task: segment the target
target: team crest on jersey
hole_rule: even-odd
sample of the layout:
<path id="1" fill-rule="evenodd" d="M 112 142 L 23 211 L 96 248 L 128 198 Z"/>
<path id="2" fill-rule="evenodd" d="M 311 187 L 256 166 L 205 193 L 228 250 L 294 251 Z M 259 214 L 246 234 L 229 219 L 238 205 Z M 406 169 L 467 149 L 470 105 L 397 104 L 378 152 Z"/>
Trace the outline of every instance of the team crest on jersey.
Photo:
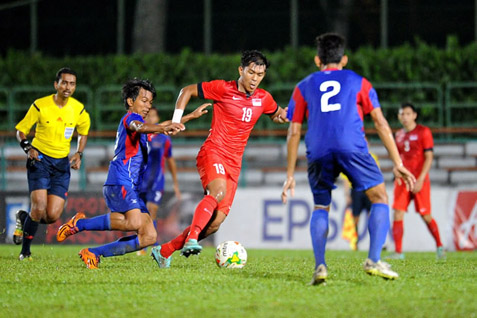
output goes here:
<path id="1" fill-rule="evenodd" d="M 255 106 L 261 107 L 262 106 L 261 99 L 252 99 L 252 105 Z"/>
<path id="2" fill-rule="evenodd" d="M 74 127 L 65 127 L 64 135 L 65 139 L 70 139 L 74 131 Z"/>
<path id="3" fill-rule="evenodd" d="M 418 140 L 418 136 L 416 135 L 410 135 L 409 140 L 413 141 Z"/>

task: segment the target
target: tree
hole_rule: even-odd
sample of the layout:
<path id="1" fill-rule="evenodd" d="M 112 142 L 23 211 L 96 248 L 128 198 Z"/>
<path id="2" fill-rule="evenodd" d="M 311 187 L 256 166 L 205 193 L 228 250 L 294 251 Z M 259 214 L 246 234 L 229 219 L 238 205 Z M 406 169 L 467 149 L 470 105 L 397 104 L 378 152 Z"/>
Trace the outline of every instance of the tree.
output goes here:
<path id="1" fill-rule="evenodd" d="M 349 20 L 351 11 L 353 4 L 353 0 L 340 0 L 336 1 L 332 0 L 320 0 L 320 4 L 325 12 L 326 25 L 331 29 L 330 31 L 338 33 L 342 35 L 346 38 L 348 38 L 349 28 Z"/>
<path id="2" fill-rule="evenodd" d="M 167 0 L 137 0 L 134 18 L 133 39 L 133 52 L 149 53 L 164 52 L 166 45 L 166 41 L 165 34 L 167 18 Z"/>

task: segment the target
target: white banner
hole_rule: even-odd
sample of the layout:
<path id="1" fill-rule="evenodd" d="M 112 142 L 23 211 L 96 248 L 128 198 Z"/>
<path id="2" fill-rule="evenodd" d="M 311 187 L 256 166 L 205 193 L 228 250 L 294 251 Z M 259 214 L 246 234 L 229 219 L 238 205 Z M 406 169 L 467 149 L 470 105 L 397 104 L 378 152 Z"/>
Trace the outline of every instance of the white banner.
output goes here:
<path id="1" fill-rule="evenodd" d="M 247 248 L 269 248 L 312 249 L 309 231 L 309 223 L 313 208 L 313 199 L 309 187 L 301 187 L 296 189 L 294 199 L 292 197 L 287 205 L 282 204 L 280 198 L 281 188 L 239 188 L 229 215 L 215 236 L 217 243 L 227 240 L 235 240 L 240 242 Z M 432 251 L 436 249 L 435 243 L 424 222 L 415 211 L 412 201 L 408 212 L 405 216 L 404 226 L 403 251 Z M 442 241 L 446 248 L 452 249 L 452 223 L 449 217 L 448 209 L 451 205 L 450 201 L 456 190 L 449 187 L 441 187 L 433 186 L 431 190 L 432 214 L 438 224 Z M 327 248 L 345 250 L 350 248 L 349 243 L 341 237 L 345 207 L 345 201 L 343 188 L 339 187 L 333 193 L 332 208 L 330 212 Z M 359 245 L 359 250 L 367 250 L 369 245 L 369 239 L 366 226 L 367 222 L 366 213 L 361 213 L 359 232 L 361 238 Z M 386 245 L 389 250 L 394 250 L 392 236 L 390 231 Z M 392 187 L 387 187 L 390 205 L 392 203 Z M 392 209 L 390 209 L 390 218 L 392 226 Z"/>

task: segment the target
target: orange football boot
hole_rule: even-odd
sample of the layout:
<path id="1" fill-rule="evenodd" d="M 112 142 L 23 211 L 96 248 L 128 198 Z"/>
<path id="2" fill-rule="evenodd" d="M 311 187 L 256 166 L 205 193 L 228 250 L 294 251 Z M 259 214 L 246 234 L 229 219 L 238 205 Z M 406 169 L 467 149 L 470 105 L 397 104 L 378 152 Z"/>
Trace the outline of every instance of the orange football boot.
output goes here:
<path id="1" fill-rule="evenodd" d="M 89 251 L 89 249 L 85 248 L 86 249 L 82 249 L 78 254 L 82 260 L 86 265 L 87 268 L 90 269 L 96 269 L 100 268 L 98 266 L 100 262 L 100 257 Z"/>
<path id="2" fill-rule="evenodd" d="M 79 219 L 83 219 L 85 218 L 85 214 L 81 212 L 78 212 L 66 223 L 59 227 L 57 234 L 57 241 L 60 242 L 64 241 L 66 238 L 79 232 L 78 227 L 77 229 L 76 224 Z"/>

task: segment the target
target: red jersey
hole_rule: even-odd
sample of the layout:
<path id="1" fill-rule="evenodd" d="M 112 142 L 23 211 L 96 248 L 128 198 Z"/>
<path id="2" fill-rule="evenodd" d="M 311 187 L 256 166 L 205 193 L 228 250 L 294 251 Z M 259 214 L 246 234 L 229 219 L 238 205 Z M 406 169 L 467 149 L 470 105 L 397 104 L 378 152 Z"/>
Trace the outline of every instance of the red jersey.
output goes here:
<path id="1" fill-rule="evenodd" d="M 413 173 L 417 178 L 422 170 L 423 164 L 425 160 L 424 151 L 433 149 L 434 144 L 432 134 L 428 127 L 418 124 L 413 130 L 408 132 L 404 129 L 401 129 L 396 132 L 396 142 L 399 153 L 405 167 Z"/>
<path id="2" fill-rule="evenodd" d="M 198 84 L 199 97 L 206 99 L 210 99 L 214 101 L 213 112 L 213 116 L 209 135 L 203 145 L 201 150 L 214 151 L 226 158 L 228 162 L 236 167 L 241 167 L 242 156 L 250 134 L 256 122 L 262 114 L 272 115 L 277 111 L 278 106 L 271 95 L 263 89 L 257 88 L 251 96 L 238 90 L 238 81 L 233 81 L 215 80 L 208 82 L 203 82 Z"/>

